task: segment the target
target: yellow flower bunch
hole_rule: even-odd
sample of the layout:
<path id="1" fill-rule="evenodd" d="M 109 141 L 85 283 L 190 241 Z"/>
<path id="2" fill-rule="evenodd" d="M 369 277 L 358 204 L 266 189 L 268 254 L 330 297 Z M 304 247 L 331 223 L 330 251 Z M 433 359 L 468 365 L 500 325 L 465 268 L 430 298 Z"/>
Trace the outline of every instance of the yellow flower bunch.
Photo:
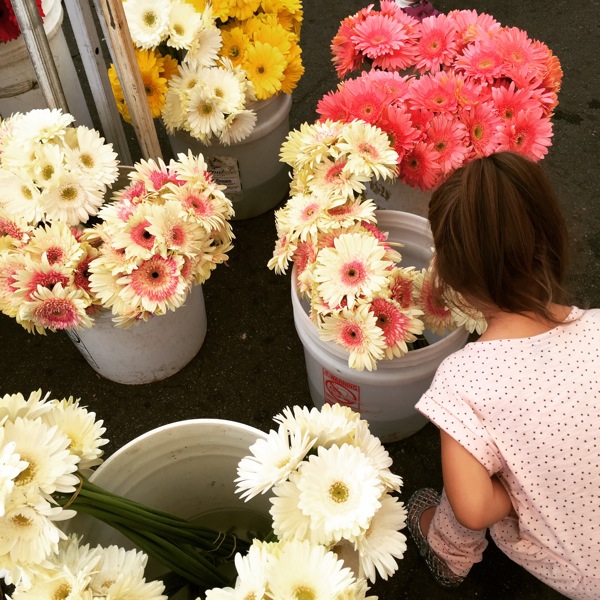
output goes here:
<path id="1" fill-rule="evenodd" d="M 136 49 L 135 53 L 153 119 L 161 116 L 169 81 L 173 75 L 177 73 L 178 61 L 167 54 L 163 55 L 157 50 L 148 50 Z M 128 123 L 132 122 L 115 66 L 111 64 L 108 75 L 119 112 L 124 120 Z"/>

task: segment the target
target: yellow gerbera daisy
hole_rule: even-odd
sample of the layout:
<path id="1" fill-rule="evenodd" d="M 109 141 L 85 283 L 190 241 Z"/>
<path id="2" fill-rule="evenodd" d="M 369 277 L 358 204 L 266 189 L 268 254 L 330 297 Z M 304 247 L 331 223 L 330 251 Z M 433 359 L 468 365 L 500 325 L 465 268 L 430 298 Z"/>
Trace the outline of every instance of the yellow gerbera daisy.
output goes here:
<path id="1" fill-rule="evenodd" d="M 252 83 L 258 100 L 263 100 L 268 98 L 278 92 L 281 88 L 282 82 L 284 78 L 284 72 L 287 62 L 284 56 L 279 49 L 275 48 L 268 44 L 257 42 L 248 46 L 247 51 L 246 59 L 243 64 L 243 68 L 248 73 L 248 78 Z"/>
<path id="2" fill-rule="evenodd" d="M 230 16 L 240 20 L 244 20 L 249 18 L 260 8 L 261 0 L 231 0 L 230 5 Z"/>
<path id="3" fill-rule="evenodd" d="M 136 55 L 151 113 L 153 118 L 159 117 L 165 102 L 165 95 L 167 91 L 167 79 L 161 76 L 160 69 L 164 63 L 160 58 L 161 55 L 152 50 L 136 50 Z"/>
<path id="4" fill-rule="evenodd" d="M 235 66 L 241 65 L 243 63 L 246 53 L 246 49 L 250 40 L 240 27 L 232 27 L 228 29 L 225 28 L 221 29 L 223 44 L 220 51 L 220 55 L 231 60 L 232 64 Z"/>
<path id="5" fill-rule="evenodd" d="M 120 114 L 124 121 L 131 124 L 132 120 L 127 106 L 125 100 L 124 95 L 114 64 L 111 64 L 108 73 L 109 79 L 117 107 Z"/>
<path id="6" fill-rule="evenodd" d="M 174 58 L 168 54 L 164 54 L 166 55 L 162 55 L 163 63 L 162 69 L 160 71 L 161 76 L 165 78 L 168 82 L 176 73 L 177 75 L 179 62 Z"/>
<path id="7" fill-rule="evenodd" d="M 279 49 L 284 56 L 287 56 L 291 49 L 292 43 L 293 35 L 288 32 L 276 21 L 273 25 L 269 26 L 264 24 L 260 26 L 254 34 L 253 41 L 259 41 L 271 45 L 271 46 Z"/>
<path id="8" fill-rule="evenodd" d="M 284 70 L 284 78 L 281 87 L 282 91 L 287 94 L 291 94 L 296 87 L 299 80 L 304 72 L 304 68 L 301 57 L 301 47 L 294 45 L 287 57 L 288 60 L 287 65 Z"/>

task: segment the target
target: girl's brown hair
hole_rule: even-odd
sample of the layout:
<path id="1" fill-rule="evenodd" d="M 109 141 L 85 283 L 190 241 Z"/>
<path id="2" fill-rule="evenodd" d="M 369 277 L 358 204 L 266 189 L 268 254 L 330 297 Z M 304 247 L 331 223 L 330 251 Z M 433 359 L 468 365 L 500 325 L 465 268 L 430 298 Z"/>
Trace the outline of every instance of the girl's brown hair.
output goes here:
<path id="1" fill-rule="evenodd" d="M 435 267 L 441 293 L 450 287 L 468 299 L 509 312 L 519 313 L 532 312 L 551 321 L 550 302 L 562 303 L 565 298 L 563 284 L 568 256 L 568 237 L 566 225 L 558 200 L 547 178 L 539 165 L 515 153 L 502 152 L 474 160 L 453 172 L 433 193 L 429 205 L 429 217 L 436 250 Z"/>

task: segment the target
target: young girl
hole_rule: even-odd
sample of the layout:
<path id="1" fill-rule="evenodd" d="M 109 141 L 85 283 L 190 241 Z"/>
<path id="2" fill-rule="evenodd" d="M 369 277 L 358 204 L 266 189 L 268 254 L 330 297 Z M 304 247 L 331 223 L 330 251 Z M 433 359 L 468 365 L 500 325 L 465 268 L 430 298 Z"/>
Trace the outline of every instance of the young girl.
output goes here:
<path id="1" fill-rule="evenodd" d="M 486 529 L 500 549 L 539 579 L 571 599 L 600 599 L 600 310 L 585 310 L 565 305 L 563 288 L 568 240 L 558 201 L 539 165 L 516 154 L 500 153 L 473 161 L 453 173 L 432 195 L 428 211 L 436 249 L 436 264 L 440 293 L 452 287 L 470 304 L 484 313 L 489 327 L 479 339 L 447 358 L 439 367 L 431 386 L 416 405 L 440 430 L 444 487 L 441 495 L 429 488 L 417 491 L 408 503 L 408 528 L 438 583 L 450 588 L 460 584 L 486 548 Z"/>

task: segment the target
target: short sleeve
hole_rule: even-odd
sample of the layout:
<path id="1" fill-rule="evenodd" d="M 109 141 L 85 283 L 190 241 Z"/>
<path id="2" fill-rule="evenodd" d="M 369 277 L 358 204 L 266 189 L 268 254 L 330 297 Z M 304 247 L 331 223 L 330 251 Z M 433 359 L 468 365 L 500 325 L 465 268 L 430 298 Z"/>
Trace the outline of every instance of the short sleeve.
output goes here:
<path id="1" fill-rule="evenodd" d="M 461 378 L 448 375 L 455 370 L 447 359 L 439 368 L 430 387 L 417 403 L 416 409 L 425 416 L 440 429 L 446 432 L 474 456 L 488 471 L 491 476 L 500 471 L 504 465 L 501 455 L 494 441 L 473 404 L 469 402 L 468 395 L 459 389 L 455 382 Z"/>

